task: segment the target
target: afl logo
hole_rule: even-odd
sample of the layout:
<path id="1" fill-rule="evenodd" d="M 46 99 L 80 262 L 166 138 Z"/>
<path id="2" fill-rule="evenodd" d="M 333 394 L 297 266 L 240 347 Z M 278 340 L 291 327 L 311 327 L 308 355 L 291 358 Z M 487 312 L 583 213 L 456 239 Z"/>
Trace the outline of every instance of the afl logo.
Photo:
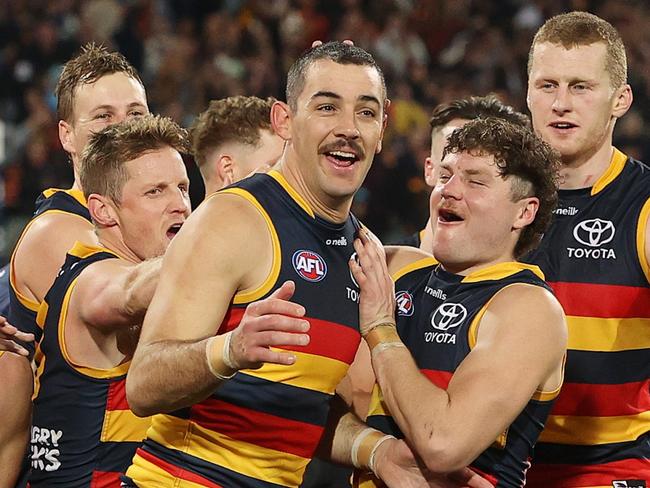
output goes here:
<path id="1" fill-rule="evenodd" d="M 467 310 L 463 305 L 455 303 L 444 303 L 439 306 L 433 314 L 431 320 L 432 327 L 438 330 L 445 331 L 457 327 L 463 323 L 467 316 Z"/>
<path id="2" fill-rule="evenodd" d="M 613 239 L 615 232 L 615 227 L 611 221 L 595 218 L 597 219 L 586 220 L 579 223 L 574 229 L 573 234 L 576 240 L 582 244 L 591 247 L 598 247 L 609 242 Z"/>
<path id="3" fill-rule="evenodd" d="M 306 250 L 298 250 L 293 254 L 292 261 L 293 266 L 296 272 L 304 279 L 311 282 L 319 282 L 327 275 L 327 266 L 324 260 L 321 256 L 314 252 Z"/>
<path id="4" fill-rule="evenodd" d="M 413 297 L 406 291 L 401 291 L 396 294 L 396 306 L 398 315 L 403 316 L 409 316 L 413 315 L 414 311 Z"/>

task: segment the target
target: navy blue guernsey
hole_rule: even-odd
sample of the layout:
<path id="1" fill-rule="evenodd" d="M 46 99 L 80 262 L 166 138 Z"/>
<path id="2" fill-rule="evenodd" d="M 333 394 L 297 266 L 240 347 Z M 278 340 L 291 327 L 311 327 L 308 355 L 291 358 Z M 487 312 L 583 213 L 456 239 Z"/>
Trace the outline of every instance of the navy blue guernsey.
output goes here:
<path id="1" fill-rule="evenodd" d="M 446 272 L 432 259 L 424 259 L 408 266 L 396 274 L 396 318 L 398 334 L 413 356 L 420 371 L 439 388 L 446 389 L 456 369 L 475 346 L 480 322 L 491 300 L 498 292 L 511 285 L 525 284 L 548 288 L 538 267 L 513 262 L 501 263 L 478 271 L 464 277 Z M 506 430 L 470 466 L 500 488 L 518 488 L 524 485 L 526 472 L 529 467 L 534 445 L 542 429 L 558 391 L 548 392 L 538 391 Z M 367 424 L 402 439 L 402 434 L 383 401 L 380 389 L 375 385 L 367 419 Z M 356 473 L 357 486 L 364 488 L 383 486 L 373 476 Z"/>
<path id="2" fill-rule="evenodd" d="M 564 385 L 536 448 L 535 461 L 529 477 L 529 485 L 535 487 L 558 486 L 584 487 L 601 486 L 645 486 L 650 480 L 650 268 L 645 255 L 646 241 L 645 231 L 650 213 L 650 168 L 614 149 L 609 168 L 591 188 L 561 191 L 553 223 L 536 251 L 527 259 L 541 267 L 567 315 L 568 335 L 568 350 Z"/>
<path id="3" fill-rule="evenodd" d="M 31 439 L 31 474 L 29 479 L 31 488 L 61 487 L 70 488 L 105 488 L 120 487 L 119 475 L 126 470 L 150 423 L 149 419 L 137 418 L 130 410 L 126 401 L 125 388 L 126 375 L 130 362 L 125 362 L 111 369 L 100 369 L 78 365 L 68 356 L 65 341 L 65 324 L 71 296 L 79 276 L 88 266 L 102 260 L 118 257 L 107 249 L 86 246 L 78 242 L 66 257 L 66 261 L 40 307 L 37 318 L 44 331 L 40 347 L 43 356 L 36 377 Z"/>
<path id="4" fill-rule="evenodd" d="M 347 263 L 354 252 L 355 219 L 351 215 L 341 224 L 328 222 L 316 216 L 308 205 L 277 171 L 266 174 L 256 174 L 220 192 L 243 197 L 263 215 L 271 234 L 274 256 L 271 271 L 265 282 L 256 289 L 235 295 L 219 331 L 223 333 L 238 326 L 248 303 L 268 296 L 286 280 L 293 280 L 297 287 L 291 301 L 304 305 L 310 326 L 310 344 L 291 348 L 297 359 L 293 366 L 266 364 L 256 370 L 243 370 L 221 385 L 210 397 L 182 411 L 154 416 L 143 447 L 139 449 L 127 475 L 135 486 L 198 486 L 232 488 L 271 488 L 300 486 L 305 469 L 322 437 L 328 414 L 330 401 L 338 384 L 354 359 L 360 340 L 358 321 L 358 288 L 352 279 Z"/>
<path id="5" fill-rule="evenodd" d="M 31 220 L 27 224 L 15 247 L 17 248 L 26 232 L 35 221 L 46 213 L 54 212 L 72 214 L 84 219 L 91 223 L 91 218 L 82 192 L 78 190 L 63 190 L 51 188 L 40 194 L 35 203 L 35 211 Z M 11 323 L 23 332 L 35 334 L 35 342 L 22 344 L 30 353 L 30 357 L 34 354 L 36 346 L 40 340 L 43 331 L 36 323 L 36 314 L 40 304 L 21 294 L 17 289 L 15 283 L 13 264 L 14 259 L 12 255 L 10 266 L 10 283 L 9 296 L 10 304 L 8 317 Z"/>

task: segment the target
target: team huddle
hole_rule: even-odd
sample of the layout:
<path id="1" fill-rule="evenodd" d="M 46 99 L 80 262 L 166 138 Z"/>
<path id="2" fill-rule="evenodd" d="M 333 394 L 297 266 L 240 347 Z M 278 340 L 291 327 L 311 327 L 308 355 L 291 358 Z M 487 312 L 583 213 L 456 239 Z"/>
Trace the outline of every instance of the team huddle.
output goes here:
<path id="1" fill-rule="evenodd" d="M 287 74 L 286 101 L 241 96 L 212 101 L 188 131 L 168 118 L 150 114 L 141 77 L 122 55 L 91 44 L 65 65 L 56 87 L 59 137 L 73 164 L 73 188 L 44 190 L 14 250 L 9 267 L 9 310 L 0 312 L 0 487 L 251 487 L 457 487 L 645 488 L 650 482 L 650 229 L 650 168 L 618 151 L 612 144 L 615 123 L 632 105 L 624 45 L 617 31 L 605 20 L 581 11 L 551 17 L 535 35 L 529 53 L 527 103 L 532 121 L 492 96 L 463 98 L 436 106 L 431 117 L 431 151 L 424 164 L 425 182 L 431 189 L 428 226 L 400 245 L 384 245 L 351 212 L 352 202 L 381 148 L 390 102 L 382 71 L 370 53 L 348 42 L 317 43 L 297 59 Z M 192 154 L 206 186 L 206 199 L 192 212 L 184 154 Z"/>

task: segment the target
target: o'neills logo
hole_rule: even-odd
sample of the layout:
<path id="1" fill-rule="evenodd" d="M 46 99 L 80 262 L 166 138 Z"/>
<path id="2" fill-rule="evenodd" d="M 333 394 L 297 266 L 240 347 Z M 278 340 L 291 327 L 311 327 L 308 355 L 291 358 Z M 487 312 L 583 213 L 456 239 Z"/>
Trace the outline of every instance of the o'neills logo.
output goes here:
<path id="1" fill-rule="evenodd" d="M 602 246 L 609 243 L 613 240 L 616 231 L 614 225 L 611 221 L 595 218 L 596 219 L 585 220 L 577 224 L 573 230 L 573 236 L 577 242 L 588 247 L 584 248 L 575 247 L 577 248 L 567 247 L 569 257 L 576 258 L 609 259 L 616 259 L 616 255 L 614 249 L 608 248 L 603 248 Z"/>
<path id="2" fill-rule="evenodd" d="M 396 302 L 397 314 L 401 316 L 412 316 L 414 311 L 413 296 L 407 291 L 401 291 L 396 294 Z"/>
<path id="3" fill-rule="evenodd" d="M 296 272 L 304 279 L 311 282 L 319 282 L 327 275 L 327 266 L 325 260 L 315 252 L 307 250 L 298 250 L 293 254 L 292 261 L 293 266 Z"/>
<path id="4" fill-rule="evenodd" d="M 433 342 L 441 344 L 456 344 L 456 335 L 447 331 L 461 325 L 467 317 L 468 313 L 466 308 L 462 304 L 446 302 L 439 306 L 432 315 L 431 320 L 431 326 L 438 331 L 430 332 L 425 332 L 425 342 Z"/>

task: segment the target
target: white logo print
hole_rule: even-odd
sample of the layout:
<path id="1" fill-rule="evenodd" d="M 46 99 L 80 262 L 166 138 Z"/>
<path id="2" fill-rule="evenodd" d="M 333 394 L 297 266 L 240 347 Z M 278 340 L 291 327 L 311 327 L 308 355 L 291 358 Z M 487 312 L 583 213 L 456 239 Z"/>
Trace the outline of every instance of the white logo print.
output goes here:
<path id="1" fill-rule="evenodd" d="M 573 234 L 575 239 L 582 244 L 591 247 L 599 247 L 612 241 L 615 234 L 615 227 L 611 221 L 595 218 L 597 219 L 586 220 L 579 223 L 574 229 Z"/>
<path id="2" fill-rule="evenodd" d="M 438 330 L 445 331 L 457 327 L 463 323 L 467 316 L 467 310 L 463 305 L 455 303 L 444 303 L 439 306 L 432 316 L 431 321 L 431 326 Z"/>

